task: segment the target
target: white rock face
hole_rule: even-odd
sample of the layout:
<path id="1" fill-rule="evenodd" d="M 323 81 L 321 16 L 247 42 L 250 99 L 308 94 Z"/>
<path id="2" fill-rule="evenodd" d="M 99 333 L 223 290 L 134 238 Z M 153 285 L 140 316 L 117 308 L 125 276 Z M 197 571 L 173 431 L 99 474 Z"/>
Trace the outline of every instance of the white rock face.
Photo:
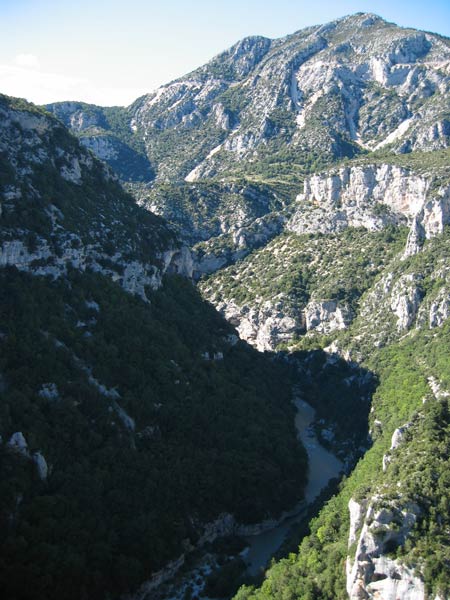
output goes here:
<path id="1" fill-rule="evenodd" d="M 322 300 L 311 300 L 305 308 L 297 314 L 291 312 L 284 305 L 282 297 L 272 301 L 256 302 L 254 306 L 239 306 L 233 300 L 216 303 L 216 307 L 237 330 L 241 339 L 246 341 L 261 351 L 272 351 L 280 344 L 290 342 L 296 333 L 307 331 L 313 331 L 327 334 L 347 327 L 352 318 L 351 312 L 346 306 L 342 306 L 336 301 Z"/>
<path id="2" fill-rule="evenodd" d="M 304 192 L 297 197 L 298 207 L 288 223 L 287 228 L 297 233 L 331 233 L 350 227 L 364 227 L 369 230 L 378 230 L 390 223 L 409 223 L 414 226 L 412 238 L 409 242 L 408 255 L 417 252 L 417 236 L 423 234 L 428 238 L 442 232 L 444 227 L 450 220 L 450 187 L 443 188 L 435 192 L 430 192 L 430 178 L 418 175 L 402 167 L 385 164 L 363 166 L 345 167 L 309 177 L 304 181 Z"/>
<path id="3" fill-rule="evenodd" d="M 59 398 L 59 392 L 57 387 L 55 383 L 47 383 L 42 385 L 41 389 L 38 391 L 38 395 L 43 398 L 50 400 L 55 400 Z"/>
<path id="4" fill-rule="evenodd" d="M 85 302 L 85 303 L 88 308 L 95 311 L 95 312 L 99 312 L 100 310 L 99 304 L 96 302 L 92 300 L 88 301 Z"/>
<path id="5" fill-rule="evenodd" d="M 382 467 L 383 473 L 387 471 L 388 467 L 391 462 L 391 457 L 389 453 L 387 453 L 383 455 L 382 462 Z"/>
<path id="6" fill-rule="evenodd" d="M 399 506 L 392 502 L 389 508 L 376 508 L 381 498 L 377 495 L 369 502 L 358 503 L 352 499 L 349 504 L 350 516 L 349 547 L 357 541 L 357 546 L 354 556 L 348 558 L 346 567 L 347 577 L 347 590 L 350 600 L 367 600 L 371 599 L 394 600 L 425 600 L 425 594 L 424 582 L 415 575 L 409 568 L 385 556 L 387 545 L 404 543 L 416 521 L 421 511 L 417 505 L 410 503 L 404 506 Z"/>
<path id="7" fill-rule="evenodd" d="M 10 266 L 14 266 L 20 270 L 26 270 L 34 260 L 46 260 L 51 257 L 51 252 L 47 246 L 43 246 L 37 251 L 30 253 L 24 244 L 21 240 L 5 241 L 2 246 L 0 246 L 0 267 Z"/>
<path id="8" fill-rule="evenodd" d="M 62 167 L 61 172 L 61 176 L 66 180 L 77 185 L 82 185 L 82 174 L 80 162 L 77 157 L 73 157 L 70 162 L 70 164 Z"/>
<path id="9" fill-rule="evenodd" d="M 194 278 L 198 279 L 202 276 L 200 275 L 212 273 L 218 270 L 227 264 L 227 260 L 226 256 L 220 255 L 211 254 L 207 254 L 200 257 L 196 256 L 194 263 Z"/>
<path id="10" fill-rule="evenodd" d="M 93 172 L 105 182 L 105 193 L 109 193 L 108 184 L 116 185 L 117 200 L 111 187 L 111 213 L 105 214 L 97 208 L 96 200 L 80 196 L 80 206 L 72 202 L 76 216 L 67 217 L 64 211 L 52 204 L 42 202 L 42 218 L 46 220 L 46 226 L 40 235 L 35 235 L 31 222 L 28 230 L 4 225 L 0 242 L 0 267 L 12 266 L 29 273 L 57 278 L 66 274 L 70 267 L 83 271 L 90 269 L 108 276 L 119 283 L 127 291 L 139 296 L 146 302 L 146 288 L 157 289 L 166 270 L 176 271 L 188 277 L 192 277 L 192 260 L 188 248 L 176 248 L 173 239 L 163 227 L 152 230 L 138 222 L 130 232 L 130 237 L 123 236 L 123 225 L 120 221 L 131 207 L 122 206 L 120 189 L 107 165 L 94 160 L 93 154 L 74 144 L 68 148 L 56 145 L 51 136 L 60 126 L 55 120 L 44 114 L 35 114 L 1 105 L 0 109 L 0 150 L 5 153 L 15 175 L 15 184 L 10 186 L 1 214 L 6 214 L 22 201 L 22 189 L 26 191 L 28 201 L 38 201 L 40 196 L 48 192 L 44 184 L 35 185 L 31 180 L 36 166 L 46 162 L 53 171 L 55 176 L 80 186 L 86 183 Z M 144 238 L 152 233 L 163 243 L 159 236 L 166 240 L 168 259 L 149 252 L 148 256 L 144 254 Z M 78 111 L 79 127 L 86 125 L 80 103 L 69 103 L 68 107 Z M 95 119 L 102 119 L 101 110 L 97 107 L 93 112 Z M 93 208 L 91 219 L 84 224 L 85 215 Z M 134 254 L 136 258 L 132 260 L 127 257 Z M 77 221 L 83 222 L 82 226 L 78 226 Z"/>
<path id="11" fill-rule="evenodd" d="M 212 111 L 214 117 L 218 126 L 222 129 L 226 131 L 230 130 L 230 121 L 229 114 L 225 111 L 224 107 L 221 103 L 217 103 L 219 104 L 214 105 Z M 208 154 L 208 158 L 211 158 L 218 150 L 221 147 L 219 146 Z"/>
<path id="12" fill-rule="evenodd" d="M 440 288 L 428 294 L 425 301 L 421 304 L 418 312 L 416 328 L 428 327 L 432 329 L 437 327 L 441 327 L 450 316 L 450 288 L 448 282 L 448 275 L 446 272 L 438 273 L 432 276 L 435 280 L 439 279 L 442 284 Z"/>
<path id="13" fill-rule="evenodd" d="M 114 401 L 113 406 L 123 424 L 128 431 L 133 432 L 135 431 L 135 420 L 129 415 L 126 412 L 118 403 Z"/>
<path id="14" fill-rule="evenodd" d="M 381 277 L 361 299 L 358 314 L 361 323 L 360 334 L 371 341 L 376 346 L 387 343 L 415 327 L 417 329 L 442 327 L 447 321 L 450 316 L 450 269 L 445 260 L 437 255 L 430 257 L 430 266 L 426 273 L 422 273 L 420 269 L 417 273 L 411 272 L 402 274 L 402 266 L 399 262 L 393 271 L 386 271 Z M 424 253 L 428 252 L 425 245 Z"/>
<path id="15" fill-rule="evenodd" d="M 118 158 L 119 154 L 116 141 L 107 136 L 100 136 L 94 137 L 84 137 L 80 140 L 84 146 L 92 151 L 101 159 L 105 161 L 114 160 Z"/>
<path id="16" fill-rule="evenodd" d="M 210 522 L 205 525 L 201 536 L 198 543 L 201 545 L 208 542 L 212 542 L 219 537 L 230 535 L 235 531 L 236 523 L 234 516 L 228 513 L 223 513 L 217 517 L 214 521 Z"/>
<path id="17" fill-rule="evenodd" d="M 350 139 L 362 148 L 373 150 L 391 144 L 396 152 L 444 148 L 450 146 L 450 123 L 448 118 L 449 68 L 450 52 L 446 43 L 438 35 L 400 28 L 371 15 L 353 15 L 322 26 L 309 27 L 281 39 L 246 38 L 202 67 L 137 100 L 127 111 L 128 126 L 141 138 L 150 156 L 155 150 L 157 179 L 167 181 L 186 178 L 190 181 L 225 173 L 236 159 L 258 160 L 271 140 L 277 138 L 286 150 L 308 149 L 334 157 L 343 149 L 343 139 Z M 69 124 L 77 131 L 91 129 L 93 135 L 103 136 L 106 116 L 97 106 L 83 112 L 79 105 L 67 103 L 65 113 L 71 115 Z M 177 147 L 174 153 L 161 131 L 167 134 Z M 279 123 L 280 111 L 284 122 Z"/>
<path id="18" fill-rule="evenodd" d="M 48 472 L 48 466 L 46 461 L 44 457 L 40 452 L 33 453 L 32 459 L 36 466 L 37 471 L 39 478 L 43 481 L 47 480 Z"/>
<path id="19" fill-rule="evenodd" d="M 291 316 L 287 315 L 281 311 L 281 307 L 274 304 L 270 301 L 266 301 L 259 307 L 251 308 L 247 306 L 241 307 L 232 302 L 217 305 L 218 310 L 223 313 L 225 317 L 231 324 L 235 326 L 241 338 L 254 346 L 260 351 L 271 351 L 279 344 L 290 340 L 299 327 L 299 323 Z"/>
<path id="20" fill-rule="evenodd" d="M 391 310 L 397 317 L 397 330 L 400 332 L 408 329 L 414 321 L 423 296 L 419 286 L 420 278 L 413 274 L 406 274 L 399 279 L 394 286 L 391 293 Z"/>
<path id="21" fill-rule="evenodd" d="M 182 246 L 179 248 L 173 248 L 162 253 L 161 258 L 163 262 L 163 272 L 176 273 L 191 279 L 193 275 L 194 266 L 193 259 L 191 252 L 187 246 Z"/>
<path id="22" fill-rule="evenodd" d="M 12 435 L 7 444 L 10 449 L 24 456 L 29 456 L 28 446 L 25 438 L 22 432 L 17 432 Z"/>
<path id="23" fill-rule="evenodd" d="M 406 246 L 403 255 L 403 259 L 405 259 L 416 254 L 421 250 L 424 238 L 425 238 L 425 232 L 423 227 L 416 215 L 413 219 L 408 236 Z"/>
<path id="24" fill-rule="evenodd" d="M 132 294 L 137 295 L 146 300 L 145 287 L 149 286 L 153 289 L 157 289 L 160 284 L 160 275 L 153 266 L 149 268 L 149 266 L 137 261 L 133 261 L 125 265 L 122 278 L 118 278 L 125 290 Z"/>
<path id="25" fill-rule="evenodd" d="M 442 382 L 438 380 L 434 377 L 430 375 L 427 380 L 431 390 L 435 398 L 439 400 L 439 399 L 446 398 L 450 396 L 450 392 L 444 389 L 442 389 Z"/>
<path id="26" fill-rule="evenodd" d="M 119 253 L 111 257 L 101 252 L 94 246 L 82 246 L 78 248 L 72 247 L 72 238 L 68 237 L 60 255 L 53 254 L 46 241 L 42 240 L 38 247 L 30 252 L 21 240 L 6 241 L 0 248 L 0 267 L 14 266 L 20 270 L 31 272 L 38 275 L 48 275 L 57 278 L 66 272 L 69 265 L 84 271 L 88 266 L 94 270 L 109 276 L 120 284 L 128 292 L 139 296 L 146 302 L 145 288 L 157 289 L 161 284 L 162 275 L 166 272 L 175 272 L 192 279 L 193 269 L 193 262 L 191 253 L 186 246 L 168 249 L 160 257 L 163 263 L 162 270 L 153 265 L 137 261 L 125 262 Z M 112 260 L 122 272 L 122 275 L 112 269 L 104 267 L 101 263 L 103 259 Z"/>
<path id="27" fill-rule="evenodd" d="M 339 306 L 338 301 L 313 301 L 308 303 L 304 311 L 307 331 L 314 330 L 321 333 L 327 334 L 333 331 L 345 329 L 351 321 L 351 313 L 347 307 Z"/>
<path id="28" fill-rule="evenodd" d="M 394 450 L 398 448 L 398 447 L 401 443 L 407 430 L 408 430 L 410 426 L 409 422 L 401 427 L 397 428 L 394 432 L 391 439 L 391 443 L 390 450 Z"/>
<path id="29" fill-rule="evenodd" d="M 260 351 L 273 351 L 279 344 L 291 341 L 294 335 L 300 331 L 313 331 L 327 334 L 333 331 L 345 329 L 352 319 L 351 311 L 345 306 L 340 306 L 337 301 L 323 300 L 325 301 L 311 300 L 300 314 L 290 314 L 280 299 L 273 301 L 269 300 L 253 306 L 239 306 L 233 301 L 220 302 L 215 306 L 237 330 L 241 338 L 255 347 Z"/>
<path id="30" fill-rule="evenodd" d="M 373 560 L 375 572 L 380 579 L 369 584 L 369 598 L 382 598 L 386 600 L 396 600 L 400 598 L 403 600 L 425 600 L 425 589 L 423 581 L 416 577 L 413 571 L 386 556 L 382 556 Z"/>
<path id="31" fill-rule="evenodd" d="M 237 261 L 243 258 L 250 253 L 253 248 L 262 246 L 277 235 L 282 232 L 286 218 L 282 215 L 272 213 L 255 219 L 249 223 L 248 215 L 244 214 L 240 220 L 236 219 L 237 215 L 234 212 L 232 224 L 224 224 L 225 233 L 231 233 L 233 244 L 235 249 L 231 251 L 228 249 L 216 248 L 214 244 L 214 237 L 202 250 L 193 251 L 194 273 L 194 278 L 198 279 L 203 274 L 213 273 L 229 263 Z M 256 196 L 255 200 L 257 203 L 258 199 Z"/>
<path id="32" fill-rule="evenodd" d="M 350 523 L 348 544 L 349 548 L 357 539 L 357 535 L 361 528 L 365 514 L 365 510 L 362 504 L 357 502 L 351 498 L 348 505 L 349 510 L 350 514 Z"/>

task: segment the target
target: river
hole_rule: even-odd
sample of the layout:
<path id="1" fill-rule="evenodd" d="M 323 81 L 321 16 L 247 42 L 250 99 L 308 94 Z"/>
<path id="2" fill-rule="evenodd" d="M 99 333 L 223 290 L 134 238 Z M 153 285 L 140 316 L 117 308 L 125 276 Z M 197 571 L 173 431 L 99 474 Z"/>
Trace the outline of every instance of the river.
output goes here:
<path id="1" fill-rule="evenodd" d="M 309 463 L 308 482 L 305 492 L 305 499 L 308 505 L 314 500 L 331 479 L 339 476 L 343 468 L 343 463 L 321 445 L 309 427 L 314 420 L 315 409 L 299 397 L 294 402 L 297 409 L 295 421 L 299 439 L 303 442 L 308 454 Z M 302 519 L 306 510 L 303 506 L 296 515 L 287 518 L 274 528 L 253 536 L 247 537 L 248 549 L 245 553 L 244 558 L 248 566 L 247 571 L 250 575 L 255 575 L 264 570 L 270 559 L 281 546 L 291 526 Z"/>
<path id="2" fill-rule="evenodd" d="M 241 555 L 247 564 L 247 574 L 256 575 L 263 571 L 272 557 L 283 543 L 291 526 L 304 518 L 307 505 L 312 502 L 332 478 L 339 476 L 343 468 L 343 464 L 332 454 L 323 448 L 309 427 L 314 420 L 315 410 L 301 398 L 297 398 L 294 402 L 297 409 L 295 423 L 299 438 L 303 443 L 308 453 L 309 463 L 309 473 L 308 482 L 305 492 L 305 500 L 298 504 L 298 511 L 291 511 L 292 516 L 288 516 L 279 524 L 261 533 L 246 537 L 247 547 Z M 189 589 L 193 597 L 207 598 L 203 593 L 205 582 L 212 571 L 218 567 L 215 555 L 208 555 L 203 557 L 179 579 L 174 580 L 168 584 L 167 592 L 162 597 L 171 600 L 182 600 Z"/>

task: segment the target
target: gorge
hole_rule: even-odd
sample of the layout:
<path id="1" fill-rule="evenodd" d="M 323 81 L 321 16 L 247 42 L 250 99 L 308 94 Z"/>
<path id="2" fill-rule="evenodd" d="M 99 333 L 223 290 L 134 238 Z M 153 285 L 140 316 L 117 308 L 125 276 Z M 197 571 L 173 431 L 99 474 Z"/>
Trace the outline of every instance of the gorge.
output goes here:
<path id="1" fill-rule="evenodd" d="M 0 468 L 0 585 L 9 600 L 203 599 L 270 600 L 444 599 L 450 597 L 450 446 L 450 40 L 438 34 L 399 27 L 373 14 L 359 13 L 273 40 L 259 36 L 245 38 L 203 66 L 124 107 L 104 107 L 70 101 L 39 107 L 20 99 L 0 95 Z"/>

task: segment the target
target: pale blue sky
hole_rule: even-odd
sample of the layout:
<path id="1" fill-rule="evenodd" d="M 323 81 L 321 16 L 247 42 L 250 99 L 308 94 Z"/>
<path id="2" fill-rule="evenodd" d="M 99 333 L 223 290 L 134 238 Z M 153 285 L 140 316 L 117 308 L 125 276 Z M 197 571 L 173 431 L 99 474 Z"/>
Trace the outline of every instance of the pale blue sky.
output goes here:
<path id="1" fill-rule="evenodd" d="M 137 97 L 199 66 L 244 36 L 258 34 L 273 38 L 283 36 L 309 25 L 321 23 L 355 12 L 373 12 L 400 25 L 433 31 L 450 36 L 450 0 L 311 0 L 305 1 L 273 0 L 231 0 L 215 2 L 211 0 L 163 0 L 158 2 L 148 0 L 0 0 L 0 92 L 22 96 L 37 103 L 68 99 L 83 100 L 105 105 L 128 104 Z"/>

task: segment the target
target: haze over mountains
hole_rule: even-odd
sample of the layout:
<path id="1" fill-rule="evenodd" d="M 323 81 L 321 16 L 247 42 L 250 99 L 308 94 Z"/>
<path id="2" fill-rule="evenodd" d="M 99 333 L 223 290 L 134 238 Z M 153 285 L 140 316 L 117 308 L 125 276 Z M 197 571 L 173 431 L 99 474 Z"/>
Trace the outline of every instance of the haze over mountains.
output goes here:
<path id="1" fill-rule="evenodd" d="M 450 596 L 449 400 L 450 396 L 450 40 L 437 34 L 401 28 L 373 14 L 360 13 L 275 40 L 249 36 L 196 70 L 121 109 L 65 101 L 42 108 L 4 96 L 0 99 L 1 269 L 0 373 L 1 501 L 0 582 L 10 598 L 146 598 L 230 597 L 237 591 L 236 599 L 443 599 Z M 247 580 L 239 541 L 212 548 L 219 538 L 263 529 L 302 499 L 307 473 L 305 451 L 294 430 L 293 395 L 300 395 L 317 410 L 313 428 L 320 442 L 343 461 L 347 475 L 328 503 L 310 509 L 316 517 L 293 538 L 294 553 L 272 566 L 260 580 Z M 200 584 L 194 566 L 207 555 L 213 556 Z"/>

